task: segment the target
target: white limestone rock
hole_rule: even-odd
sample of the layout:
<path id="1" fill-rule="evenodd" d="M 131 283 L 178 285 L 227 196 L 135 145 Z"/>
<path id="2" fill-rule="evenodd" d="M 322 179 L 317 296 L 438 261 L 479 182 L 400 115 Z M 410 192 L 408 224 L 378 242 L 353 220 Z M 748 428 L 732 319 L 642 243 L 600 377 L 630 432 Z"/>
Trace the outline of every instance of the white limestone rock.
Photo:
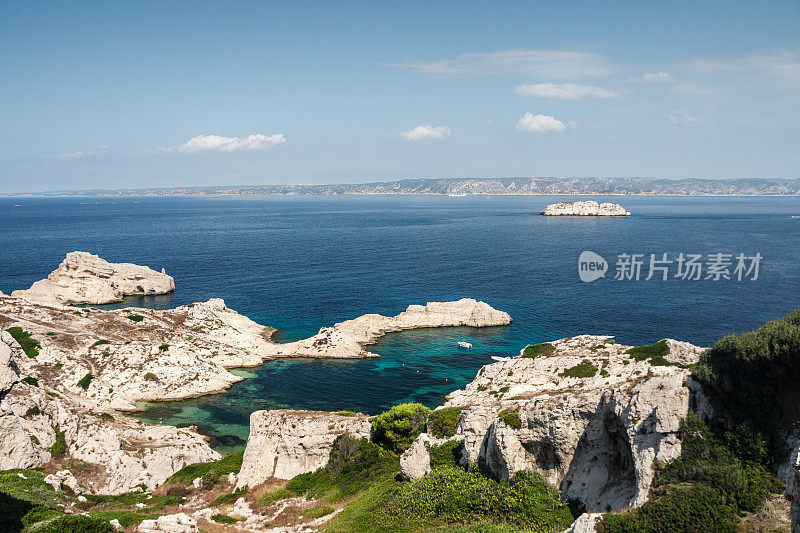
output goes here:
<path id="1" fill-rule="evenodd" d="M 35 282 L 29 289 L 13 291 L 11 295 L 38 302 L 63 305 L 76 304 L 102 304 L 121 301 L 124 295 L 143 294 L 141 295 L 163 294 L 175 291 L 174 279 L 163 271 L 158 272 L 146 267 L 128 263 L 111 263 L 95 255 L 85 252 L 76 251 L 68 253 L 57 269 L 50 274 L 46 279 Z"/>
<path id="2" fill-rule="evenodd" d="M 404 312 L 392 317 L 375 314 L 368 314 L 321 329 L 319 333 L 307 339 L 291 343 L 274 345 L 274 355 L 285 357 L 320 357 L 343 358 L 377 357 L 377 355 L 366 350 L 365 346 L 372 344 L 380 337 L 390 332 L 419 328 L 458 326 L 480 327 L 506 325 L 513 319 L 506 313 L 492 308 L 489 304 L 468 298 L 452 302 L 431 302 L 425 305 L 410 305 Z"/>
<path id="3" fill-rule="evenodd" d="M 184 513 L 179 513 L 175 514 L 161 516 L 157 519 L 145 520 L 140 523 L 137 530 L 140 533 L 199 533 L 199 528 L 195 519 Z"/>
<path id="4" fill-rule="evenodd" d="M 10 344 L 18 345 L 7 332 L 3 331 L 0 334 L 0 400 L 3 396 L 19 379 L 19 373 L 17 365 L 12 359 L 12 351 Z"/>
<path id="5" fill-rule="evenodd" d="M 533 359 L 520 357 L 485 366 L 466 388 L 448 395 L 446 406 L 466 407 L 457 427 L 457 434 L 464 437 L 463 459 L 467 466 L 479 465 L 501 479 L 523 470 L 536 470 L 560 489 L 563 497 L 580 499 L 588 508 L 613 511 L 640 505 L 646 501 L 654 473 L 654 463 L 670 461 L 680 455 L 679 422 L 688 413 L 691 397 L 697 394 L 698 384 L 686 385 L 689 371 L 675 366 L 654 366 L 646 361 L 636 361 L 625 353 L 629 346 L 606 343 L 609 337 L 586 335 L 552 342 L 554 354 Z M 588 361 L 598 369 L 592 377 L 566 377 L 563 372 L 584 362 Z M 505 409 L 517 409 L 522 427 L 510 427 L 498 415 Z"/>
<path id="6" fill-rule="evenodd" d="M 75 494 L 80 494 L 84 492 L 75 476 L 68 470 L 63 470 L 46 476 L 43 481 L 52 486 L 55 491 L 60 491 L 63 487 L 67 487 L 69 489 Z"/>
<path id="7" fill-rule="evenodd" d="M 463 440 L 463 435 L 456 438 L 436 438 L 426 433 L 422 433 L 417 437 L 409 448 L 400 456 L 400 472 L 402 477 L 408 481 L 416 481 L 431 471 L 431 456 L 429 447 L 441 445 L 450 440 Z"/>
<path id="8" fill-rule="evenodd" d="M 596 201 L 580 201 L 576 202 L 562 202 L 548 205 L 540 214 L 550 216 L 629 216 L 630 212 L 626 211 L 621 205 L 607 202 L 599 203 Z"/>
<path id="9" fill-rule="evenodd" d="M 602 513 L 582 513 L 575 521 L 564 533 L 596 533 L 598 520 L 602 517 Z"/>
<path id="10" fill-rule="evenodd" d="M 315 411 L 278 410 L 252 412 L 250 419 L 250 432 L 237 482 L 237 488 L 256 486 L 271 478 L 288 480 L 299 474 L 313 471 L 326 465 L 336 437 L 343 434 L 349 434 L 358 438 L 369 438 L 371 429 L 371 423 L 366 415 L 341 416 L 334 413 Z"/>

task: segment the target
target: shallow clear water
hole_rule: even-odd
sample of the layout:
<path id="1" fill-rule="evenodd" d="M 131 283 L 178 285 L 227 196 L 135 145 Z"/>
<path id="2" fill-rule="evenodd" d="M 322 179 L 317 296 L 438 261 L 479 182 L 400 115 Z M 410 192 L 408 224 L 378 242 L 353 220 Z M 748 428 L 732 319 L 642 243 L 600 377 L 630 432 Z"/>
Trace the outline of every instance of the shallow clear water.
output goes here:
<path id="1" fill-rule="evenodd" d="M 175 295 L 126 299 L 125 305 L 165 308 L 222 296 L 228 306 L 263 324 L 279 328 L 278 340 L 295 340 L 315 333 L 321 327 L 366 313 L 397 314 L 409 304 L 474 297 L 510 313 L 515 320 L 509 327 L 420 330 L 389 334 L 371 349 L 383 357 L 359 361 L 283 360 L 243 371 L 252 378 L 233 386 L 226 394 L 152 406 L 139 417 L 176 424 L 196 422 L 226 448 L 242 445 L 251 411 L 266 408 L 345 409 L 376 413 L 397 402 L 413 400 L 436 406 L 447 392 L 464 385 L 492 355 L 514 355 L 527 343 L 584 333 L 614 334 L 622 343 L 641 344 L 668 336 L 706 345 L 725 334 L 751 328 L 800 306 L 800 218 L 800 198 L 607 198 L 625 205 L 634 215 L 623 218 L 567 218 L 538 216 L 545 204 L 576 199 L 560 197 L 348 197 L 268 196 L 86 199 L 0 199 L 0 291 L 23 288 L 48 275 L 70 250 L 86 250 L 112 261 L 126 261 L 165 269 L 177 279 Z M 758 281 L 613 281 L 616 254 L 625 253 L 760 253 L 764 256 Z M 577 258 L 582 250 L 594 250 L 610 262 L 608 277 L 586 285 L 577 276 Z M 458 348 L 457 340 L 473 341 L 473 349 Z"/>

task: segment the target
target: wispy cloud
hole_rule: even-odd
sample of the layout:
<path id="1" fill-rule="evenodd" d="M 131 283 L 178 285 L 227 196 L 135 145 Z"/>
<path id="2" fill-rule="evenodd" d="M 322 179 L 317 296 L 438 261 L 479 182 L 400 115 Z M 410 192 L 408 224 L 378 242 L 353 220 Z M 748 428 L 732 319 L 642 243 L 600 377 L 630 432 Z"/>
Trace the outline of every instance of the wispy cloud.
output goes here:
<path id="1" fill-rule="evenodd" d="M 71 153 L 61 154 L 56 155 L 50 157 L 53 159 L 77 159 L 91 157 L 97 154 L 93 151 L 89 150 L 87 151 L 79 151 Z"/>
<path id="2" fill-rule="evenodd" d="M 565 124 L 551 116 L 543 115 L 534 115 L 531 113 L 525 113 L 519 120 L 516 125 L 517 130 L 529 132 L 563 132 L 566 128 Z"/>
<path id="3" fill-rule="evenodd" d="M 425 139 L 441 139 L 445 137 L 450 136 L 451 132 L 449 128 L 444 126 L 439 126 L 421 125 L 409 130 L 405 131 L 400 134 L 403 139 L 410 141 L 417 141 Z"/>
<path id="4" fill-rule="evenodd" d="M 702 58 L 694 59 L 684 62 L 681 66 L 699 74 L 713 75 L 726 72 L 733 73 L 749 73 L 800 82 L 800 49 L 775 49 L 728 58 Z"/>
<path id="5" fill-rule="evenodd" d="M 226 137 L 215 135 L 200 135 L 193 137 L 185 143 L 175 148 L 164 151 L 176 151 L 186 153 L 209 151 L 229 152 L 247 150 L 261 150 L 269 148 L 285 143 L 286 140 L 283 134 L 274 134 L 269 136 L 262 134 L 252 134 L 246 137 Z"/>
<path id="6" fill-rule="evenodd" d="M 519 49 L 485 53 L 469 53 L 450 58 L 433 61 L 411 61 L 395 63 L 383 63 L 387 66 L 405 68 L 427 74 L 449 76 L 473 76 L 499 74 L 532 74 L 544 77 L 571 78 L 586 76 L 601 76 L 611 74 L 615 69 L 606 57 L 593 52 L 566 50 L 548 50 Z"/>
<path id="7" fill-rule="evenodd" d="M 572 100 L 579 100 L 587 98 L 614 98 L 620 95 L 620 92 L 595 86 L 566 83 L 562 84 L 542 83 L 543 84 L 521 85 L 514 88 L 513 92 L 520 95 L 539 98 L 550 98 Z"/>
<path id="8" fill-rule="evenodd" d="M 687 126 L 691 125 L 697 122 L 697 118 L 694 117 L 686 113 L 680 113 L 678 114 L 672 114 L 668 117 L 671 124 L 676 127 Z"/>
<path id="9" fill-rule="evenodd" d="M 673 81 L 672 77 L 669 73 L 665 72 L 656 72 L 658 73 L 645 72 L 642 76 L 638 77 L 628 78 L 628 81 L 636 83 L 668 83 Z"/>

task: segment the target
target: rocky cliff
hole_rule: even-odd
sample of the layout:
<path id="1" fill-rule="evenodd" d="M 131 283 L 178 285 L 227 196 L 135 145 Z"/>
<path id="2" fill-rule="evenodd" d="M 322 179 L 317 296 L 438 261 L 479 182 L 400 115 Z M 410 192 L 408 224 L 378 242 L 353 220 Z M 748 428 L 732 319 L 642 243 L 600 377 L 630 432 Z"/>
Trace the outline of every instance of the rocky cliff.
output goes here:
<path id="1" fill-rule="evenodd" d="M 29 289 L 13 291 L 12 296 L 21 297 L 33 301 L 54 304 L 101 304 L 122 301 L 124 295 L 136 295 L 165 294 L 173 291 L 175 287 L 173 278 L 162 271 L 158 272 L 146 267 L 128 263 L 111 263 L 95 255 L 85 252 L 76 251 L 68 253 L 57 269 L 50 273 L 47 278 L 36 282 Z"/>
<path id="2" fill-rule="evenodd" d="M 542 215 L 553 216 L 629 216 L 630 212 L 626 211 L 621 205 L 607 202 L 603 203 L 599 203 L 595 201 L 579 201 L 577 202 L 566 202 L 551 204 L 546 207 L 541 213 Z"/>
<path id="3" fill-rule="evenodd" d="M 692 405 L 708 414 L 708 408 L 701 391 L 689 376 L 690 372 L 669 360 L 696 361 L 702 349 L 673 341 L 673 352 L 657 365 L 647 360 L 637 360 L 626 352 L 631 347 L 612 343 L 608 337 L 585 335 L 557 341 L 529 350 L 529 354 L 483 367 L 474 381 L 465 388 L 448 395 L 445 407 L 463 408 L 455 438 L 463 441 L 462 463 L 466 466 L 477 467 L 499 478 L 507 478 L 522 470 L 538 471 L 560 489 L 563 498 L 580 500 L 588 508 L 607 512 L 640 505 L 647 500 L 656 464 L 666 462 L 680 455 L 681 448 L 677 433 L 680 421 Z M 412 480 L 425 472 L 426 457 L 417 443 L 405 455 L 419 454 L 422 468 L 404 456 L 404 474 Z"/>
<path id="4" fill-rule="evenodd" d="M 371 425 L 367 415 L 350 413 L 342 414 L 312 411 L 273 410 L 252 412 L 250 419 L 250 433 L 236 487 L 253 487 L 273 478 L 288 480 L 299 474 L 314 471 L 326 465 L 335 439 L 342 434 L 368 438 L 370 434 Z"/>

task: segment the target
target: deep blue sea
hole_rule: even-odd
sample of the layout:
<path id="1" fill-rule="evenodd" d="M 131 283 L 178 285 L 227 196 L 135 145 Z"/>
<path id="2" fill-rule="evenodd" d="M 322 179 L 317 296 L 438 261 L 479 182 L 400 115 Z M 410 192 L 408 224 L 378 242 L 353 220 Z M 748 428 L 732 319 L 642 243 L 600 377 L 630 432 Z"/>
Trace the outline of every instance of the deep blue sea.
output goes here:
<path id="1" fill-rule="evenodd" d="M 313 334 L 321 327 L 366 313 L 397 314 L 409 304 L 474 297 L 510 313 L 515 321 L 508 327 L 421 330 L 389 334 L 371 349 L 382 358 L 356 361 L 282 360 L 242 371 L 251 378 L 232 387 L 227 393 L 181 402 L 150 405 L 140 418 L 174 424 L 196 423 L 226 450 L 242 445 L 247 433 L 249 414 L 256 409 L 290 408 L 361 411 L 373 414 L 401 401 L 419 401 L 435 407 L 447 392 L 463 386 L 492 355 L 513 355 L 528 343 L 587 333 L 616 335 L 621 343 L 642 344 L 670 336 L 706 346 L 725 334 L 749 329 L 800 306 L 800 217 L 800 198 L 726 198 L 604 197 L 625 206 L 633 216 L 620 218 L 542 217 L 538 213 L 548 203 L 581 199 L 573 197 L 284 196 L 234 197 L 0 199 L 0 290 L 7 293 L 47 276 L 70 250 L 86 250 L 114 262 L 129 262 L 162 268 L 175 277 L 177 289 L 173 295 L 128 299 L 125 304 L 165 308 L 222 296 L 228 306 L 259 322 L 280 329 L 277 340 L 293 340 Z M 648 281 L 649 253 L 675 260 L 679 253 L 762 255 L 758 280 L 690 280 L 674 278 L 677 266 L 673 264 L 666 282 L 659 275 Z M 584 249 L 603 255 L 610 265 L 606 277 L 591 283 L 580 282 L 576 260 Z M 618 254 L 645 254 L 640 280 L 613 280 Z M 475 344 L 468 350 L 457 347 L 459 339 Z"/>

